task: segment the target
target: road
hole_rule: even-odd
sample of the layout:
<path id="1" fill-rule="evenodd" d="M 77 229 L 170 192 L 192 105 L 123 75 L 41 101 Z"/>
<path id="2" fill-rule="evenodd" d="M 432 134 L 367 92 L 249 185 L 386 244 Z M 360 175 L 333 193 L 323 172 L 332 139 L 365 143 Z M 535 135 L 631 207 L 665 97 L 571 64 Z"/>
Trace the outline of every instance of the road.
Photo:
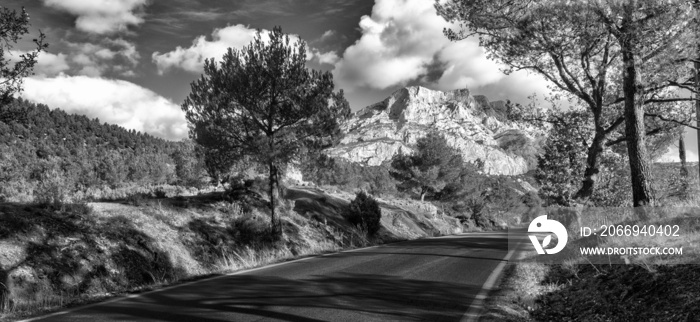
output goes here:
<path id="1" fill-rule="evenodd" d="M 481 305 L 477 297 L 487 280 L 493 281 L 492 272 L 501 264 L 508 251 L 507 232 L 493 233 L 472 233 L 455 236 L 410 241 L 300 260 L 187 284 L 105 303 L 74 309 L 37 320 L 42 321 L 256 321 L 262 320 L 297 321 L 460 321 L 472 305 Z"/>

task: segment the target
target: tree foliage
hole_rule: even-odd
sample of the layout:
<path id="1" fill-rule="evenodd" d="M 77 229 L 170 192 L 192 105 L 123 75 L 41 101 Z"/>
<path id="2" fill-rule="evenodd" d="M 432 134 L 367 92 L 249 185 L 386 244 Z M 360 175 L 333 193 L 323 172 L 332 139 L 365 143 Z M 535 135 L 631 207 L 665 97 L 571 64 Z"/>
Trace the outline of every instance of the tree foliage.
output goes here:
<path id="1" fill-rule="evenodd" d="M 352 224 L 366 231 L 369 236 L 375 235 L 381 227 L 381 209 L 377 201 L 371 196 L 360 190 L 356 195 L 355 199 L 350 202 L 344 215 Z"/>
<path id="2" fill-rule="evenodd" d="M 374 196 L 395 195 L 397 191 L 396 186 L 396 182 L 390 174 L 390 166 L 386 163 L 376 166 L 368 166 L 342 159 L 331 158 L 322 153 L 309 155 L 301 165 L 301 170 L 304 180 L 313 182 L 318 185 L 331 185 L 336 186 L 346 191 L 355 191 L 359 190 L 366 191 Z"/>
<path id="3" fill-rule="evenodd" d="M 31 201 L 43 196 L 47 199 L 56 200 L 55 196 L 92 195 L 100 190 L 118 189 L 135 186 L 144 187 L 156 185 L 186 183 L 189 175 L 180 178 L 176 170 L 178 157 L 197 164 L 202 162 L 200 156 L 194 153 L 190 142 L 171 142 L 145 134 L 78 115 L 71 115 L 59 109 L 51 109 L 45 105 L 31 103 L 22 99 L 16 99 L 7 106 L 28 116 L 6 122 L 0 121 L 0 189 L 0 199 L 16 201 Z M 205 172 L 190 168 L 191 176 L 205 177 Z M 60 195 L 55 193 L 49 191 L 61 191 Z"/>
<path id="4" fill-rule="evenodd" d="M 349 108 L 343 97 L 342 92 L 334 93 L 331 73 L 306 69 L 306 45 L 302 40 L 291 44 L 289 36 L 284 34 L 279 27 L 275 27 L 266 37 L 259 31 L 251 44 L 240 50 L 229 48 L 219 64 L 213 59 L 206 60 L 203 75 L 191 85 L 191 92 L 182 106 L 190 126 L 190 136 L 218 160 L 227 160 L 231 162 L 247 157 L 268 168 L 270 208 L 272 226 L 276 225 L 275 210 L 280 174 L 290 162 L 296 160 L 308 150 L 321 148 L 331 143 L 339 134 L 338 120 L 349 113 Z M 224 162 L 218 165 L 225 168 L 232 164 Z"/>
<path id="5" fill-rule="evenodd" d="M 441 191 L 448 183 L 452 182 L 459 176 L 464 163 L 460 153 L 455 149 L 449 146 L 445 138 L 441 135 L 432 131 L 424 137 L 417 140 L 416 149 L 415 153 L 408 155 L 399 154 L 394 156 L 391 163 L 391 174 L 399 183 L 398 187 L 402 190 L 418 190 L 422 202 L 428 193 L 435 193 Z"/>
<path id="6" fill-rule="evenodd" d="M 20 12 L 6 8 L 0 7 L 0 121 L 16 118 L 18 115 L 16 110 L 7 109 L 5 106 L 13 99 L 14 95 L 22 90 L 23 79 L 31 74 L 36 63 L 39 53 L 47 48 L 48 44 L 44 43 L 45 36 L 41 31 L 38 38 L 32 40 L 37 47 L 32 51 L 24 53 L 12 50 L 14 47 L 23 36 L 28 33 L 29 19 L 29 15 L 23 7 Z"/>

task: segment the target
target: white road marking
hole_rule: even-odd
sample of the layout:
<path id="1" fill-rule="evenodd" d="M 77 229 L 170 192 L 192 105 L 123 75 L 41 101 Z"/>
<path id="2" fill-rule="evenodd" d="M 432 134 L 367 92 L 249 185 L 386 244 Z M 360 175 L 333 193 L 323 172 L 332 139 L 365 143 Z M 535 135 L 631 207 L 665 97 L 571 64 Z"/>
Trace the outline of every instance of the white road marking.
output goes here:
<path id="1" fill-rule="evenodd" d="M 462 317 L 461 322 L 473 322 L 478 321 L 479 315 L 483 307 L 484 302 L 488 296 L 489 292 L 494 289 L 495 284 L 502 272 L 504 268 L 520 244 L 519 241 L 514 248 L 510 250 L 492 272 L 483 285 L 481 290 L 472 302 L 470 308 L 466 311 Z"/>

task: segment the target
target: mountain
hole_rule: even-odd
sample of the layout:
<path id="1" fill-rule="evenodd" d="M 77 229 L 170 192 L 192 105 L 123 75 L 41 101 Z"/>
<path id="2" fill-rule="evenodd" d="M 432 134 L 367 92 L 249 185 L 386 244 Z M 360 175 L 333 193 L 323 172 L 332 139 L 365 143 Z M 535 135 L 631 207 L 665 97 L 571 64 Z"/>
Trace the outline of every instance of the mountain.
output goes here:
<path id="1" fill-rule="evenodd" d="M 466 89 L 445 92 L 432 90 L 418 86 L 398 90 L 381 102 L 369 106 L 355 113 L 343 126 L 344 136 L 339 145 L 327 150 L 328 155 L 335 158 L 340 158 L 373 166 L 389 161 L 398 153 L 410 154 L 417 139 L 424 136 L 430 131 L 437 131 L 445 136 L 449 144 L 460 151 L 465 161 L 483 160 L 485 173 L 500 175 L 516 175 L 526 173 L 532 166 L 525 154 L 516 152 L 526 150 L 535 143 L 540 135 L 533 127 L 508 120 L 508 108 L 504 101 L 490 102 L 485 96 L 473 95 Z"/>

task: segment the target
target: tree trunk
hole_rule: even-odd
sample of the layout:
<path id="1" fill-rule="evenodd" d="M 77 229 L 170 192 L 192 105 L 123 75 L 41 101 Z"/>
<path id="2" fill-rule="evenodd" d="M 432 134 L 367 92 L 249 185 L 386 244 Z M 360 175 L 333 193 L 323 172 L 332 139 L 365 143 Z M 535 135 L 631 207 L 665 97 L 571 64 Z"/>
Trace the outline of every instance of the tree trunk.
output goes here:
<path id="1" fill-rule="evenodd" d="M 696 112 L 697 123 L 698 131 L 697 129 L 698 137 L 698 155 L 700 155 L 700 61 L 696 61 L 694 64 L 695 68 L 695 86 L 696 92 L 695 96 L 696 102 L 695 100 Z M 700 41 L 699 41 L 697 50 L 698 52 L 698 60 L 700 60 Z M 699 173 L 700 177 L 700 161 L 698 165 Z M 698 33 L 698 37 L 700 37 L 700 30 Z M 700 11 L 697 7 L 696 10 Z M 700 179 L 699 182 L 700 184 Z"/>
<path id="2" fill-rule="evenodd" d="M 271 231 L 274 235 L 278 233 L 277 228 L 278 228 L 276 214 L 276 205 L 277 201 L 278 185 L 277 166 L 271 162 L 268 164 L 269 168 L 269 194 L 270 200 L 271 222 Z"/>
<path id="3" fill-rule="evenodd" d="M 696 25 L 696 47 L 697 53 L 696 62 L 694 63 L 695 71 L 695 88 L 696 92 L 695 97 L 696 114 L 697 122 L 697 137 L 698 154 L 700 157 L 700 26 Z M 700 20 L 700 1 L 696 0 L 694 1 L 696 17 Z M 700 161 L 699 159 L 698 168 L 699 172 L 698 174 L 700 177 Z M 699 182 L 700 185 L 700 179 Z"/>
<path id="4" fill-rule="evenodd" d="M 425 189 L 421 189 L 421 202 L 424 202 L 424 198 L 427 192 L 427 190 Z"/>
<path id="5" fill-rule="evenodd" d="M 631 9 L 628 9 L 624 18 L 628 23 L 623 22 L 624 30 L 619 38 L 622 52 L 622 58 L 624 66 L 623 77 L 623 89 L 625 98 L 624 102 L 625 130 L 631 175 L 633 200 L 633 207 L 650 206 L 654 204 L 654 198 L 652 188 L 650 182 L 651 174 L 645 142 L 644 108 L 640 101 L 637 101 L 637 73 L 635 60 L 636 40 L 636 30 L 630 27 L 632 16 Z"/>
<path id="6" fill-rule="evenodd" d="M 688 172 L 686 158 L 686 150 L 684 140 L 684 131 L 682 131 L 678 141 L 679 147 L 678 146 L 679 152 L 679 157 L 681 165 L 680 173 L 681 177 L 685 180 L 688 176 Z"/>
<path id="7" fill-rule="evenodd" d="M 574 198 L 585 203 L 593 194 L 598 177 L 599 169 L 599 155 L 603 152 L 605 143 L 607 138 L 605 134 L 602 130 L 597 130 L 587 154 L 586 167 L 584 174 L 584 178 L 582 186 L 575 195 Z"/>

